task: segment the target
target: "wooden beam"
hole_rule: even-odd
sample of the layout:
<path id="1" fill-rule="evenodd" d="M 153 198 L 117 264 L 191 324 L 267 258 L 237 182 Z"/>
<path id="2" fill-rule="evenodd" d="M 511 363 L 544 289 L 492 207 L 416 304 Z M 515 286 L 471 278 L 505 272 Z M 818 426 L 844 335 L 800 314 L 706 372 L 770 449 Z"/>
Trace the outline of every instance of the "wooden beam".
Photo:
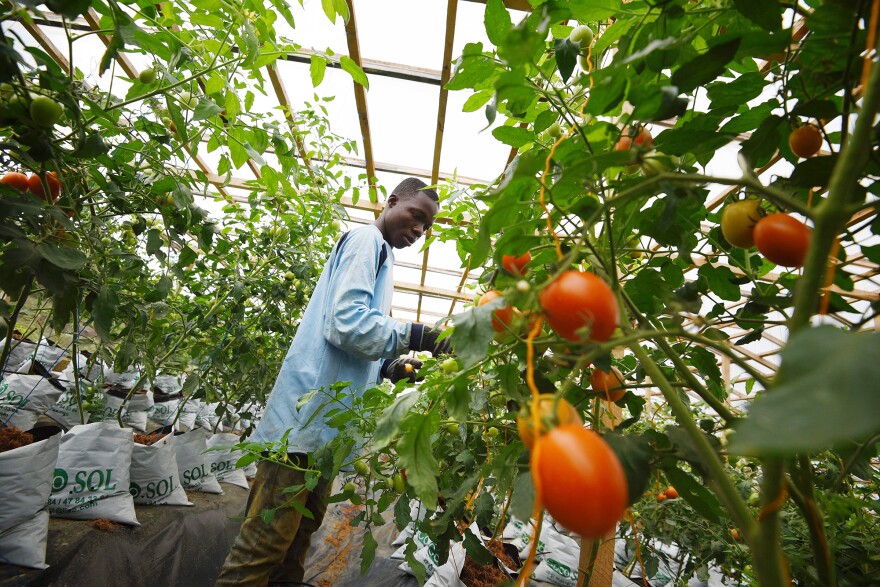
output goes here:
<path id="1" fill-rule="evenodd" d="M 375 167 L 365 89 L 361 84 L 353 81 L 355 99 L 362 138 L 367 179 L 370 191 L 370 200 L 376 202 L 378 198 L 375 181 L 376 171 Z M 348 0 L 350 17 L 345 26 L 346 36 L 349 53 L 349 57 L 360 67 L 362 66 L 354 5 L 354 0 Z"/>
<path id="2" fill-rule="evenodd" d="M 18 21 L 23 25 L 26 30 L 50 56 L 63 69 L 69 73 L 71 72 L 71 67 L 70 63 L 67 59 L 42 30 L 37 25 L 29 23 L 23 20 Z"/>
<path id="3" fill-rule="evenodd" d="M 448 90 L 444 87 L 451 77 L 451 66 L 458 0 L 447 0 L 447 15 L 445 32 L 444 51 L 441 72 L 441 85 L 439 96 L 431 176 L 431 185 L 435 185 L 438 181 L 448 97 Z M 429 248 L 424 248 L 420 284 L 424 285 L 427 271 L 429 256 Z M 417 307 L 417 319 L 419 321 L 423 297 L 419 296 Z M 432 236 L 432 232 L 429 228 L 426 234 L 426 240 Z"/>

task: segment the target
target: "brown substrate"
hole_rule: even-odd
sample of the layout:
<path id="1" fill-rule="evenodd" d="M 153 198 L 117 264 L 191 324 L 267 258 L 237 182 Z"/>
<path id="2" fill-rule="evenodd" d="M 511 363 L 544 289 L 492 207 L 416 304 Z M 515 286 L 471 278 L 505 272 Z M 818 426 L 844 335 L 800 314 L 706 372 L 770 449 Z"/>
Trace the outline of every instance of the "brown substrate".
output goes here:
<path id="1" fill-rule="evenodd" d="M 29 433 L 21 430 L 14 426 L 0 429 L 0 453 L 22 447 L 33 443 L 33 436 Z"/>
<path id="2" fill-rule="evenodd" d="M 167 434 L 155 432 L 148 434 L 134 434 L 134 442 L 139 444 L 146 445 L 151 445 L 165 437 Z"/>
<path id="3" fill-rule="evenodd" d="M 467 556 L 459 579 L 468 587 L 496 587 L 510 583 L 510 578 L 503 573 L 501 569 L 493 564 L 483 565 L 476 564 L 471 558 Z M 519 563 L 515 561 L 504 551 L 502 541 L 489 542 L 487 547 L 504 565 L 511 569 L 519 568 Z"/>
<path id="4" fill-rule="evenodd" d="M 105 518 L 100 518 L 95 520 L 91 525 L 98 530 L 104 532 L 114 532 L 116 529 L 124 527 L 122 525 L 114 522 Z"/>

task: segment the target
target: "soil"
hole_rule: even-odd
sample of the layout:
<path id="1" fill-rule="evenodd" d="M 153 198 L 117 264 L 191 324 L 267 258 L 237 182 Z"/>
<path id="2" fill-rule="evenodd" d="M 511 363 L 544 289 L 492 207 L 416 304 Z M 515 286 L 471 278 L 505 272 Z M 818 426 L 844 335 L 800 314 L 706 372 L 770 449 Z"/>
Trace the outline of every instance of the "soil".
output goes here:
<path id="1" fill-rule="evenodd" d="M 104 532 L 114 532 L 116 529 L 124 527 L 122 525 L 114 522 L 105 518 L 100 518 L 95 520 L 91 525 L 98 530 Z"/>
<path id="2" fill-rule="evenodd" d="M 509 584 L 510 579 L 501 569 L 494 565 L 480 565 L 474 562 L 471 558 L 467 557 L 459 579 L 468 587 L 496 587 Z M 492 541 L 486 547 L 504 564 L 511 569 L 518 569 L 520 564 L 509 556 L 504 550 L 502 541 Z"/>
<path id="3" fill-rule="evenodd" d="M 33 436 L 29 433 L 21 430 L 13 426 L 11 427 L 0 429 L 0 453 L 22 447 L 33 443 Z"/>
<path id="4" fill-rule="evenodd" d="M 148 434 L 134 434 L 134 442 L 139 444 L 146 445 L 151 445 L 157 442 L 166 436 L 168 434 L 162 433 L 155 432 Z"/>

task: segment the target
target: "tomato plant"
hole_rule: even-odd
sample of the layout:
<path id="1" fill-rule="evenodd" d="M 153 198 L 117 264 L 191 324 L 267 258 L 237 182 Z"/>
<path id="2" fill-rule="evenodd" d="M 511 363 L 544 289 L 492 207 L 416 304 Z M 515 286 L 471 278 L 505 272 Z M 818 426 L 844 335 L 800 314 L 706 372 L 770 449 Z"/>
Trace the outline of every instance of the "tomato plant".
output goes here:
<path id="1" fill-rule="evenodd" d="M 744 249 L 752 248 L 755 243 L 753 234 L 755 225 L 761 218 L 759 201 L 754 200 L 742 200 L 726 205 L 722 211 L 721 224 L 721 231 L 725 238 L 731 245 Z"/>
<path id="2" fill-rule="evenodd" d="M 533 475 L 539 485 L 544 505 L 549 513 L 562 525 L 586 538 L 601 538 L 607 535 L 624 515 L 628 501 L 627 479 L 617 456 L 602 438 L 594 432 L 577 425 L 570 424 L 551 429 L 539 442 L 537 452 L 533 452 Z"/>
<path id="3" fill-rule="evenodd" d="M 812 231 L 802 222 L 787 214 L 781 213 L 776 213 L 767 216 L 758 221 L 754 228 L 754 241 L 759 251 L 769 260 L 779 265 L 787 267 L 799 267 L 803 265 L 810 242 Z"/>
<path id="4" fill-rule="evenodd" d="M 33 98 L 29 107 L 29 112 L 32 120 L 38 126 L 47 128 L 52 127 L 61 119 L 63 112 L 61 105 L 51 97 L 39 95 Z"/>
<path id="5" fill-rule="evenodd" d="M 617 327 L 619 314 L 617 301 L 612 290 L 601 278 L 591 273 L 572 270 L 568 270 L 558 277 L 540 293 L 539 297 L 541 306 L 550 325 L 561 337 L 574 342 L 584 340 L 579 331 L 589 329 L 588 339 L 599 342 L 608 340 Z"/>

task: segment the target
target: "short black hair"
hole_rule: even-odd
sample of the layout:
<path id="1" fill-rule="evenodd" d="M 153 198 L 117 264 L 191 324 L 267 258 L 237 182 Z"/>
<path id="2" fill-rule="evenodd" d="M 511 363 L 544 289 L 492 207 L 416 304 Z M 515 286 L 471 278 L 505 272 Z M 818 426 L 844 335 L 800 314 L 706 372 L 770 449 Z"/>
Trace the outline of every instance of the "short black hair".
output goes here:
<path id="1" fill-rule="evenodd" d="M 435 202 L 439 202 L 439 195 L 432 189 L 428 188 L 426 183 L 419 179 L 412 177 L 404 179 L 391 193 L 399 198 L 413 196 L 419 193 L 423 193 Z"/>

